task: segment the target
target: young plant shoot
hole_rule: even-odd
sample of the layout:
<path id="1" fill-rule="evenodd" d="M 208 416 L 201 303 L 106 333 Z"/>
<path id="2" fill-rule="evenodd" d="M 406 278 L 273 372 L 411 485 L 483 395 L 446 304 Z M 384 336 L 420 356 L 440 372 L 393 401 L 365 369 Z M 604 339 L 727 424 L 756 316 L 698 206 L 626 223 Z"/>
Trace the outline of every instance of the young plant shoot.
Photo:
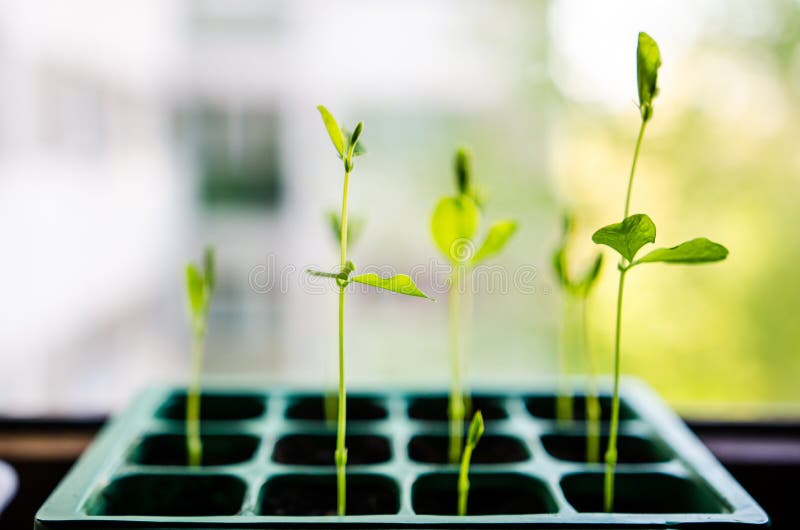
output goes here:
<path id="1" fill-rule="evenodd" d="M 337 471 L 337 515 L 346 515 L 346 493 L 345 470 L 347 459 L 347 450 L 345 446 L 346 426 L 346 398 L 344 352 L 344 300 L 347 286 L 352 283 L 363 284 L 414 297 L 429 298 L 425 293 L 418 289 L 409 276 L 401 274 L 386 278 L 370 273 L 355 275 L 355 265 L 347 258 L 348 240 L 348 195 L 349 179 L 354 167 L 354 159 L 366 152 L 359 141 L 363 130 L 363 123 L 359 121 L 351 135 L 341 129 L 333 116 L 324 106 L 320 105 L 318 109 L 338 157 L 343 161 L 343 182 L 342 205 L 339 224 L 340 258 L 339 272 L 335 273 L 313 270 L 305 271 L 311 275 L 333 279 L 336 283 L 339 295 L 338 318 L 339 325 L 338 358 L 338 419 L 335 455 L 335 463 Z"/>
<path id="2" fill-rule="evenodd" d="M 469 428 L 467 438 L 462 456 L 458 480 L 458 498 L 457 515 L 462 516 L 467 515 L 467 510 L 469 490 L 470 485 L 468 475 L 472 454 L 484 432 L 484 424 L 481 412 L 477 411 L 474 415 Z"/>
<path id="3" fill-rule="evenodd" d="M 637 56 L 637 78 L 641 123 L 634 151 L 628 183 L 623 220 L 597 230 L 592 237 L 595 243 L 608 246 L 620 254 L 618 288 L 617 293 L 614 362 L 614 379 L 611 421 L 608 448 L 605 455 L 604 508 L 608 513 L 614 509 L 614 472 L 617 459 L 617 439 L 619 423 L 619 386 L 621 351 L 621 326 L 623 293 L 625 278 L 632 269 L 640 265 L 650 263 L 673 263 L 696 264 L 720 261 L 727 257 L 729 251 L 723 246 L 703 237 L 690 240 L 673 247 L 656 249 L 637 259 L 636 254 L 645 245 L 656 241 L 656 227 L 650 217 L 642 213 L 629 215 L 632 184 L 645 127 L 653 115 L 653 99 L 658 94 L 657 76 L 661 61 L 659 49 L 655 41 L 645 33 L 641 32 L 638 37 Z"/>
<path id="4" fill-rule="evenodd" d="M 215 257 L 213 248 L 207 247 L 204 253 L 204 263 L 201 271 L 194 263 L 189 263 L 186 267 L 186 284 L 188 304 L 192 329 L 191 350 L 192 357 L 190 382 L 186 399 L 186 443 L 188 466 L 200 466 L 202 462 L 202 444 L 200 434 L 200 407 L 202 363 L 210 304 L 215 284 Z"/>
<path id="5" fill-rule="evenodd" d="M 586 422 L 586 459 L 591 463 L 599 461 L 600 417 L 601 411 L 596 382 L 596 363 L 588 339 L 588 298 L 602 268 L 603 256 L 599 252 L 593 259 L 590 266 L 580 275 L 574 277 L 570 270 L 569 245 L 573 234 L 574 220 L 570 214 L 564 214 L 562 240 L 553 255 L 553 264 L 556 275 L 565 294 L 562 343 L 560 353 L 561 383 L 556 402 L 556 417 L 560 423 L 572 421 L 573 402 L 571 389 L 566 382 L 567 369 L 573 350 L 578 350 L 582 355 L 587 371 L 587 378 L 585 396 Z"/>
<path id="6" fill-rule="evenodd" d="M 482 245 L 478 249 L 473 240 L 480 226 L 480 213 L 473 180 L 471 154 L 463 147 L 456 152 L 455 166 L 457 195 L 443 198 L 437 203 L 432 216 L 432 232 L 434 241 L 441 252 L 450 263 L 452 269 L 449 286 L 449 320 L 450 342 L 451 384 L 448 408 L 450 431 L 449 458 L 451 463 L 458 463 L 461 451 L 467 398 L 463 389 L 462 374 L 463 361 L 462 356 L 460 321 L 461 313 L 459 301 L 462 282 L 466 283 L 466 292 L 471 292 L 472 286 L 470 275 L 473 268 L 488 258 L 500 252 L 518 227 L 515 220 L 501 220 L 491 226 Z"/>

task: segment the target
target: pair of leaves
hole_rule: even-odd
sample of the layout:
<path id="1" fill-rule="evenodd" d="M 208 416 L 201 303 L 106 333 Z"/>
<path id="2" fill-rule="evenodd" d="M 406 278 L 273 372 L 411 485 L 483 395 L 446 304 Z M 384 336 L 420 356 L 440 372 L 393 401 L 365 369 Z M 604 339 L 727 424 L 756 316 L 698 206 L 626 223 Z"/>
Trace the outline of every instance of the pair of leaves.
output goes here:
<path id="1" fill-rule="evenodd" d="M 363 230 L 364 224 L 364 220 L 358 217 L 348 216 L 347 237 L 347 244 L 348 250 L 352 247 L 359 238 Z M 341 241 L 341 217 L 339 213 L 334 211 L 329 211 L 327 214 L 328 222 L 336 241 L 340 243 Z"/>
<path id="2" fill-rule="evenodd" d="M 553 255 L 553 266 L 560 284 L 569 292 L 578 294 L 582 296 L 587 296 L 597 279 L 602 268 L 603 258 L 602 253 L 598 253 L 595 257 L 592 263 L 580 277 L 573 279 L 569 271 L 567 248 L 571 237 L 574 223 L 574 219 L 570 214 L 566 213 L 564 217 L 562 236 L 560 243 Z"/>
<path id="3" fill-rule="evenodd" d="M 661 65 L 661 61 L 660 52 L 657 44 L 646 32 L 640 32 L 638 36 L 637 55 L 637 78 L 640 112 L 644 121 L 648 121 L 652 116 L 652 101 L 658 94 L 658 87 L 657 82 L 658 74 L 658 70 Z"/>
<path id="4" fill-rule="evenodd" d="M 646 244 L 655 242 L 656 228 L 652 220 L 645 214 L 636 214 L 626 218 L 620 223 L 615 223 L 602 228 L 593 234 L 592 238 L 595 243 L 609 246 L 618 252 L 629 264 L 627 268 L 643 263 L 652 263 L 656 262 L 694 264 L 714 262 L 724 260 L 729 252 L 724 246 L 703 237 L 690 240 L 673 247 L 653 250 L 637 261 L 635 257 L 639 250 Z"/>
<path id="5" fill-rule="evenodd" d="M 363 130 L 363 122 L 359 122 L 356 126 L 355 130 L 351 133 L 346 129 L 341 128 L 332 114 L 322 105 L 318 105 L 317 109 L 319 111 L 329 136 L 337 152 L 339 158 L 350 162 L 352 157 L 360 156 L 366 153 L 365 147 L 359 142 L 361 134 Z"/>
<path id="6" fill-rule="evenodd" d="M 355 267 L 352 261 L 347 261 L 346 265 L 340 273 L 331 273 L 310 269 L 306 271 L 309 275 L 335 279 L 340 287 L 343 288 L 351 283 L 358 283 L 401 294 L 414 297 L 418 297 L 433 300 L 416 286 L 413 281 L 408 275 L 400 274 L 385 278 L 373 273 L 369 273 L 353 276 L 350 275 L 355 271 Z"/>
<path id="7" fill-rule="evenodd" d="M 517 221 L 509 220 L 501 220 L 492 225 L 481 247 L 476 250 L 473 239 L 480 223 L 480 212 L 474 200 L 465 194 L 454 197 L 442 198 L 434 209 L 431 224 L 432 235 L 437 246 L 445 257 L 454 264 L 465 264 L 476 265 L 487 258 L 500 252 L 517 229 Z"/>
<path id="8" fill-rule="evenodd" d="M 212 294 L 216 284 L 216 274 L 215 253 L 213 247 L 206 247 L 204 254 L 204 258 L 202 270 L 197 267 L 194 263 L 189 263 L 186 267 L 186 280 L 187 296 L 189 304 L 189 309 L 192 317 L 196 319 L 202 316 L 207 312 Z"/>

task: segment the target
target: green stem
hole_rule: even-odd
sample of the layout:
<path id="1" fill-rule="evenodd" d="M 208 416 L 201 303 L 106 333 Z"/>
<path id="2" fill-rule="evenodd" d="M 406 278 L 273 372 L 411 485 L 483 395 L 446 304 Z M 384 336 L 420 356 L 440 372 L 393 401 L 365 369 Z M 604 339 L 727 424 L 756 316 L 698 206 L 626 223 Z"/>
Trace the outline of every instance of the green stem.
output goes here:
<path id="1" fill-rule="evenodd" d="M 474 309 L 473 296 L 473 272 L 471 267 L 465 270 L 465 276 L 467 280 L 460 309 L 463 320 L 463 328 L 465 331 L 461 336 L 461 351 L 462 397 L 464 405 L 464 418 L 472 417 L 473 413 L 471 391 L 469 383 L 469 359 L 472 352 L 472 337 Z"/>
<path id="2" fill-rule="evenodd" d="M 346 478 L 345 471 L 347 459 L 347 450 L 345 446 L 346 426 L 346 399 L 344 353 L 344 308 L 345 286 L 339 285 L 339 309 L 338 313 L 339 323 L 339 350 L 338 354 L 339 368 L 338 422 L 337 441 L 335 453 L 335 462 L 337 470 L 337 514 L 343 516 L 346 512 Z M 340 236 L 341 246 L 341 266 L 344 270 L 347 258 L 347 206 L 349 179 L 350 172 L 345 170 L 343 189 Z"/>
<path id="3" fill-rule="evenodd" d="M 460 313 L 459 308 L 459 293 L 460 271 L 461 265 L 457 263 L 454 267 L 451 279 L 449 309 L 451 372 L 451 391 L 448 409 L 449 415 L 450 434 L 449 459 L 451 463 L 458 463 L 461 453 L 463 434 L 463 424 L 465 413 L 463 394 L 461 384 L 461 372 L 459 320 Z"/>
<path id="4" fill-rule="evenodd" d="M 340 286 L 339 297 L 339 387 L 338 410 L 338 419 L 337 442 L 335 454 L 335 461 L 337 469 L 337 515 L 345 515 L 346 511 L 346 479 L 345 470 L 347 459 L 347 450 L 345 446 L 346 424 L 346 394 L 344 378 L 344 304 L 345 288 Z"/>
<path id="5" fill-rule="evenodd" d="M 556 419 L 559 424 L 565 424 L 571 422 L 573 418 L 573 396 L 568 379 L 570 362 L 569 361 L 571 347 L 570 332 L 572 320 L 572 295 L 567 293 L 564 301 L 562 323 L 561 337 L 559 351 L 559 390 L 556 399 Z"/>
<path id="6" fill-rule="evenodd" d="M 205 322 L 193 324 L 192 344 L 191 379 L 187 394 L 186 409 L 186 437 L 188 465 L 194 467 L 200 466 L 202 461 L 202 444 L 200 434 L 200 402 L 202 361 L 205 337 Z"/>
<path id="7" fill-rule="evenodd" d="M 472 446 L 468 444 L 465 448 L 461 461 L 458 483 L 458 502 L 457 513 L 459 516 L 463 516 L 467 514 L 467 509 L 469 489 L 470 485 L 468 475 L 469 467 L 473 450 Z"/>
<path id="8" fill-rule="evenodd" d="M 614 471 L 617 460 L 617 436 L 619 424 L 619 385 L 620 373 L 621 325 L 624 282 L 627 269 L 621 268 L 617 295 L 616 318 L 615 343 L 614 378 L 611 421 L 608 446 L 605 456 L 606 465 L 605 470 L 604 505 L 605 512 L 613 511 L 614 494 Z"/>
<path id="9" fill-rule="evenodd" d="M 587 377 L 586 410 L 587 421 L 586 426 L 586 446 L 587 462 L 594 463 L 599 462 L 600 446 L 600 424 L 601 410 L 596 381 L 596 362 L 588 338 L 588 322 L 587 309 L 588 301 L 585 296 L 580 302 L 580 308 L 581 346 L 586 360 L 588 376 Z"/>
<path id="10" fill-rule="evenodd" d="M 647 121 L 642 120 L 636 143 L 633 159 L 630 172 L 627 190 L 624 214 L 623 219 L 627 218 L 629 214 L 629 209 L 632 191 L 633 180 L 638 160 L 641 145 Z"/>

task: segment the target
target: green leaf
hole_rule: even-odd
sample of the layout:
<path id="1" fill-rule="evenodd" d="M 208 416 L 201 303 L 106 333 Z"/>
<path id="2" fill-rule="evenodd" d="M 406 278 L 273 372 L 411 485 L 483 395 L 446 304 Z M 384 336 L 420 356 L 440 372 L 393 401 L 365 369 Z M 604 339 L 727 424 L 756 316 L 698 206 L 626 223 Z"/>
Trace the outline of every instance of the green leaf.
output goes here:
<path id="1" fill-rule="evenodd" d="M 207 246 L 204 251 L 204 276 L 205 282 L 209 291 L 213 291 L 216 285 L 216 269 L 215 250 L 212 246 Z"/>
<path id="2" fill-rule="evenodd" d="M 430 299 L 427 295 L 417 288 L 410 277 L 404 274 L 400 274 L 387 278 L 383 278 L 374 273 L 368 273 L 351 277 L 349 281 L 371 286 L 405 295 Z"/>
<path id="3" fill-rule="evenodd" d="M 365 154 L 368 152 L 365 145 L 358 139 L 353 150 L 352 156 L 357 157 Z M 345 146 L 346 152 L 349 152 L 353 137 L 355 133 L 351 134 L 347 128 L 342 128 L 342 133 L 344 136 L 346 145 Z M 360 138 L 360 132 L 359 135 Z"/>
<path id="4" fill-rule="evenodd" d="M 453 263 L 461 263 L 471 258 L 474 254 L 472 239 L 478 227 L 480 216 L 479 210 L 473 200 L 466 196 L 442 198 L 434 209 L 431 227 L 434 241 L 444 256 Z"/>
<path id="5" fill-rule="evenodd" d="M 472 259 L 472 263 L 476 264 L 501 251 L 511 237 L 517 230 L 517 222 L 513 220 L 501 220 L 492 225 L 483 244 Z"/>
<path id="6" fill-rule="evenodd" d="M 344 279 L 346 280 L 355 269 L 355 265 L 352 261 L 348 260 L 345 264 L 340 273 L 340 278 Z"/>
<path id="7" fill-rule="evenodd" d="M 656 228 L 651 219 L 645 214 L 636 214 L 628 217 L 620 223 L 616 223 L 603 227 L 593 234 L 592 239 L 595 243 L 610 246 L 631 263 L 639 249 L 646 244 L 655 242 Z"/>
<path id="8" fill-rule="evenodd" d="M 344 155 L 345 144 L 343 134 L 337 122 L 331 113 L 322 105 L 318 105 L 317 109 L 320 113 L 325 126 L 339 157 L 343 157 Z"/>
<path id="9" fill-rule="evenodd" d="M 562 218 L 562 236 L 557 247 L 554 252 L 552 258 L 552 264 L 558 280 L 562 287 L 569 288 L 571 284 L 567 263 L 567 247 L 572 230 L 573 222 L 573 217 L 570 213 L 565 211 Z"/>
<path id="10" fill-rule="evenodd" d="M 640 32 L 638 36 L 637 55 L 637 74 L 639 101 L 640 112 L 644 121 L 649 120 L 652 115 L 652 100 L 658 93 L 657 79 L 658 75 L 658 70 L 661 65 L 661 61 L 660 52 L 657 44 L 646 32 Z"/>
<path id="11" fill-rule="evenodd" d="M 468 446 L 475 447 L 482 436 L 484 432 L 484 423 L 481 411 L 477 410 L 474 415 L 469 428 L 466 443 Z"/>
<path id="12" fill-rule="evenodd" d="M 635 263 L 646 263 L 655 262 L 691 264 L 713 262 L 724 260 L 728 255 L 729 252 L 727 248 L 706 238 L 701 237 L 680 244 L 670 248 L 661 248 L 652 251 Z"/>
<path id="13" fill-rule="evenodd" d="M 583 277 L 577 282 L 576 288 L 583 296 L 587 296 L 597 279 L 602 268 L 603 260 L 603 254 L 597 254 L 593 263 L 587 270 Z"/>
<path id="14" fill-rule="evenodd" d="M 189 263 L 186 268 L 186 287 L 189 304 L 189 308 L 193 316 L 197 316 L 201 314 L 205 304 L 205 283 L 202 275 L 194 264 Z"/>

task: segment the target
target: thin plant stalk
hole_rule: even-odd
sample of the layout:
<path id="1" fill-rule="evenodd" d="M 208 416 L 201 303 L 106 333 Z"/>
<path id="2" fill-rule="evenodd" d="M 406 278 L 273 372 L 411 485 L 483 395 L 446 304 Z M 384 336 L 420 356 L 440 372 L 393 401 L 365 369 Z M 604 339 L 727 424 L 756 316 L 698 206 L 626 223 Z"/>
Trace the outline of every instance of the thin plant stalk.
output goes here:
<path id="1" fill-rule="evenodd" d="M 335 453 L 335 461 L 337 469 L 337 514 L 341 516 L 346 513 L 346 474 L 347 450 L 345 446 L 346 428 L 346 398 L 344 352 L 344 302 L 346 285 L 339 284 L 339 307 L 338 311 L 339 327 L 339 356 L 339 380 L 337 441 Z M 347 202 L 350 171 L 345 171 L 343 189 L 343 195 L 341 217 L 341 231 L 340 235 L 341 245 L 341 269 L 345 269 L 347 258 L 346 254 L 347 248 Z"/>
<path id="2" fill-rule="evenodd" d="M 448 302 L 449 308 L 451 379 L 451 390 L 448 408 L 449 412 L 449 422 L 450 432 L 449 459 L 451 463 L 458 463 L 460 457 L 463 437 L 463 423 L 465 416 L 464 398 L 461 383 L 461 370 L 462 366 L 459 319 L 460 315 L 460 295 L 459 291 L 460 287 L 462 265 L 455 265 L 451 277 L 450 294 Z"/>
<path id="3" fill-rule="evenodd" d="M 186 409 L 186 432 L 188 465 L 192 467 L 200 466 L 202 462 L 202 443 L 200 433 L 200 402 L 202 362 L 205 339 L 205 323 L 199 322 L 193 324 L 192 345 L 191 378 L 187 394 Z"/>
<path id="4" fill-rule="evenodd" d="M 458 483 L 458 515 L 463 516 L 467 514 L 467 508 L 469 489 L 468 471 L 473 451 L 473 447 L 467 445 L 464 450 L 461 462 Z"/>
<path id="5" fill-rule="evenodd" d="M 470 424 L 469 431 L 461 459 L 457 487 L 457 512 L 458 516 L 465 516 L 467 513 L 469 489 L 470 488 L 469 475 L 469 468 L 473 452 L 484 432 L 484 424 L 482 415 L 480 411 L 476 411 Z"/>
<path id="6" fill-rule="evenodd" d="M 584 297 L 580 302 L 580 327 L 581 347 L 587 364 L 586 405 L 586 448 L 587 462 L 596 463 L 600 461 L 600 429 L 601 409 L 596 379 L 597 371 L 596 361 L 588 339 L 588 299 Z"/>
<path id="7" fill-rule="evenodd" d="M 572 391 L 568 378 L 570 367 L 570 359 L 573 342 L 571 339 L 572 335 L 571 331 L 572 327 L 574 310 L 572 296 L 568 294 L 565 299 L 563 305 L 563 321 L 559 352 L 559 369 L 558 384 L 559 388 L 556 400 L 556 419 L 559 424 L 567 424 L 573 420 L 573 398 Z"/>
<path id="8" fill-rule="evenodd" d="M 604 499 L 604 510 L 610 513 L 613 509 L 614 493 L 614 472 L 617 459 L 617 443 L 619 419 L 619 396 L 621 332 L 622 304 L 626 270 L 621 270 L 619 279 L 616 310 L 615 344 L 614 361 L 614 376 L 611 419 L 608 447 L 605 456 L 606 465 L 605 470 Z"/>
<path id="9" fill-rule="evenodd" d="M 621 325 L 624 282 L 628 264 L 624 257 L 621 263 L 617 297 L 614 363 L 614 379 L 612 399 L 612 410 L 608 446 L 605 456 L 604 505 L 605 512 L 613 511 L 614 495 L 614 474 L 617 461 L 617 443 L 619 423 L 619 387 L 621 356 Z M 633 182 L 647 120 L 642 119 L 635 147 L 626 195 L 626 199 L 623 219 L 627 218 L 629 214 Z"/>
<path id="10" fill-rule="evenodd" d="M 467 280 L 461 302 L 461 315 L 463 319 L 464 326 L 463 327 L 466 331 L 462 334 L 461 355 L 461 373 L 465 375 L 461 383 L 462 389 L 462 398 L 464 405 L 464 417 L 470 417 L 473 413 L 473 407 L 470 384 L 469 383 L 469 363 L 474 338 L 472 334 L 474 329 L 473 325 L 474 317 L 474 279 L 472 268 L 466 271 Z"/>

